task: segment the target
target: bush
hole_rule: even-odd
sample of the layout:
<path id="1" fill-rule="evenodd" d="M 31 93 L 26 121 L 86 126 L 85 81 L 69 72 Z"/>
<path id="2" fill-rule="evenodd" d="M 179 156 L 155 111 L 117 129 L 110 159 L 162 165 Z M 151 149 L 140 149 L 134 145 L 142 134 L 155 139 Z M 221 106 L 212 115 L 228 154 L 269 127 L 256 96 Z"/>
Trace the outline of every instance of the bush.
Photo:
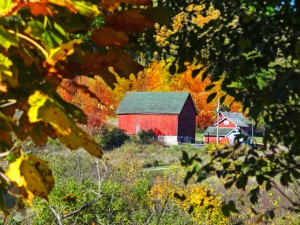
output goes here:
<path id="1" fill-rule="evenodd" d="M 147 130 L 149 131 L 142 130 L 138 133 L 138 137 L 140 142 L 143 144 L 149 144 L 154 142 L 157 141 L 158 137 L 152 129 Z"/>
<path id="2" fill-rule="evenodd" d="M 227 146 L 224 144 L 219 144 L 213 143 L 209 143 L 208 145 L 207 143 L 203 149 L 203 151 L 205 151 L 209 156 L 213 156 L 211 155 L 215 154 L 215 152 L 221 149 L 223 149 Z"/>
<path id="3" fill-rule="evenodd" d="M 129 136 L 124 132 L 124 130 L 114 127 L 112 128 L 103 127 L 101 132 L 100 137 L 99 143 L 103 150 L 111 150 L 118 147 L 122 146 L 125 142 L 127 140 L 129 140 Z"/>
<path id="4" fill-rule="evenodd" d="M 191 184 L 183 185 L 182 179 L 184 174 L 177 169 L 173 171 L 167 172 L 164 176 L 156 178 L 155 184 L 151 187 L 150 194 L 153 206 L 158 209 L 164 207 L 168 204 L 174 206 L 178 207 L 177 213 L 177 217 L 185 218 L 189 224 L 203 224 L 201 225 L 210 224 L 228 224 L 228 220 L 223 214 L 221 208 L 221 198 L 213 193 L 213 190 L 206 186 L 201 184 Z"/>

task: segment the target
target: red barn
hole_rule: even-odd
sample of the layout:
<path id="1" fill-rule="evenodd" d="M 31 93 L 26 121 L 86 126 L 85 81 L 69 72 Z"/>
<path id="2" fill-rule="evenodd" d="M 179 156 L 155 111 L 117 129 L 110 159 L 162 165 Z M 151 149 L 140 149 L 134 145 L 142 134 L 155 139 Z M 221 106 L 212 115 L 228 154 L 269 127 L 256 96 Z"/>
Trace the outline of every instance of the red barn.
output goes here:
<path id="1" fill-rule="evenodd" d="M 236 136 L 241 133 L 246 137 L 247 137 L 251 130 L 251 122 L 246 119 L 241 113 L 231 112 L 220 112 L 219 117 L 219 121 L 218 121 L 213 125 L 215 126 L 208 127 L 203 134 L 203 141 L 206 143 L 216 142 L 217 136 L 217 123 L 218 125 L 218 138 L 219 138 L 218 142 L 221 143 L 226 143 L 233 144 Z"/>
<path id="2" fill-rule="evenodd" d="M 159 135 L 159 139 L 163 139 L 168 144 L 176 144 L 180 142 L 195 142 L 196 117 L 197 111 L 191 96 L 188 92 L 127 92 L 123 98 L 116 112 L 118 115 L 118 124 L 119 128 L 124 130 L 128 134 L 137 134 L 139 131 L 144 130 L 152 129 Z"/>

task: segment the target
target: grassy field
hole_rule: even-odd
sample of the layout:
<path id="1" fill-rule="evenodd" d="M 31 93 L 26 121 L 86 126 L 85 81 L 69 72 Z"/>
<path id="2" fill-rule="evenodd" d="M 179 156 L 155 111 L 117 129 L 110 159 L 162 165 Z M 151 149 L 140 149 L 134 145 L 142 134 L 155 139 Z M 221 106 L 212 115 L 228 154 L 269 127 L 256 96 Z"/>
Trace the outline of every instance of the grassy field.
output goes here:
<path id="1" fill-rule="evenodd" d="M 195 138 L 197 143 L 199 143 L 203 141 L 203 132 L 196 131 L 196 133 Z"/>
<path id="2" fill-rule="evenodd" d="M 139 144 L 133 141 L 129 141 L 122 146 L 105 153 L 103 160 L 105 167 L 101 167 L 99 172 L 104 179 L 101 188 L 103 195 L 100 200 L 82 213 L 65 220 L 65 224 L 150 224 L 154 225 L 158 224 L 223 224 L 216 218 L 220 218 L 220 211 L 214 211 L 218 216 L 209 223 L 204 215 L 208 215 L 205 208 L 199 206 L 199 214 L 188 214 L 186 209 L 182 208 L 180 202 L 173 197 L 174 193 L 169 191 L 180 190 L 188 190 L 189 186 L 183 185 L 183 180 L 189 168 L 181 167 L 182 151 L 186 151 L 190 157 L 197 154 L 201 157 L 209 157 L 206 147 L 200 150 L 194 148 L 189 145 L 165 146 L 156 142 L 149 144 Z M 42 148 L 32 148 L 28 149 L 48 161 L 56 180 L 56 184 L 49 197 L 49 202 L 61 214 L 75 210 L 85 203 L 95 198 L 94 192 L 98 192 L 98 174 L 95 159 L 83 150 L 72 152 L 68 151 L 56 141 L 52 141 Z M 256 179 L 249 179 L 245 192 L 233 186 L 229 189 L 224 188 L 225 181 L 210 173 L 208 178 L 200 183 L 194 183 L 195 179 L 191 179 L 190 184 L 194 188 L 204 188 L 211 191 L 218 201 L 236 201 L 239 213 L 232 214 L 226 224 L 248 224 L 256 221 L 258 217 L 251 210 L 248 194 L 256 183 Z M 259 212 L 271 209 L 276 209 L 276 218 L 271 224 L 281 225 L 290 224 L 299 224 L 300 220 L 298 215 L 285 208 L 289 204 L 279 192 L 274 190 L 260 192 L 259 203 L 253 207 Z M 12 216 L 8 218 L 8 222 L 0 224 L 55 224 L 55 218 L 47 205 L 43 201 L 36 199 L 32 210 L 25 206 L 13 212 Z M 293 187 L 279 187 L 289 196 L 293 196 Z M 207 198 L 199 193 L 192 197 L 193 201 L 199 198 Z M 64 196 L 70 196 L 74 198 L 66 201 Z M 162 201 L 163 196 L 167 196 L 167 202 Z M 17 223 L 14 218 L 22 218 Z M 198 139 L 203 135 L 198 132 Z M 155 197 L 155 192 L 160 198 Z"/>

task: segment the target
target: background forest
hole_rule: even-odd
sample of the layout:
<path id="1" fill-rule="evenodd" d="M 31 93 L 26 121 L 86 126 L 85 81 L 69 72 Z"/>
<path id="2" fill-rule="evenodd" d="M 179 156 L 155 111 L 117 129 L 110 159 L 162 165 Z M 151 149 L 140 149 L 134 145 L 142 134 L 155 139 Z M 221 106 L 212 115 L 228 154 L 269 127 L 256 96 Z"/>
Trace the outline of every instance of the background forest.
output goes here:
<path id="1" fill-rule="evenodd" d="M 78 76 L 73 80 L 63 80 L 61 85 L 58 90 L 63 99 L 82 108 L 88 117 L 88 124 L 89 128 L 99 128 L 106 123 L 107 118 L 116 118 L 115 112 L 125 93 L 131 91 L 187 91 L 191 93 L 199 114 L 196 119 L 198 128 L 202 130 L 213 124 L 216 116 L 217 99 L 209 103 L 206 100 L 210 93 L 214 92 L 218 92 L 220 96 L 224 95 L 220 86 L 221 82 L 214 82 L 215 87 L 209 92 L 204 89 L 213 83 L 209 77 L 203 79 L 202 74 L 204 71 L 199 72 L 196 76 L 191 75 L 196 68 L 194 65 L 187 65 L 187 69 L 181 73 L 173 75 L 169 72 L 169 67 L 173 64 L 162 61 L 154 61 L 144 70 L 135 75 L 131 74 L 128 79 L 120 77 L 113 69 L 112 72 L 116 79 L 116 82 L 112 88 L 105 83 L 101 77 L 90 78 Z M 222 109 L 227 111 L 242 112 L 242 106 L 240 102 L 235 102 L 232 97 L 228 96 L 223 104 Z M 84 92 L 77 88 L 76 84 L 87 86 L 92 94 Z"/>
<path id="2" fill-rule="evenodd" d="M 39 224 L 106 224 L 110 223 L 121 224 L 231 224 L 252 223 L 298 224 L 300 205 L 299 187 L 300 171 L 299 103 L 300 61 L 300 1 L 276 1 L 230 0 L 226 1 L 162 0 L 1 0 L 0 8 L 0 207 L 4 224 L 34 223 Z M 150 131 L 144 131 L 142 136 L 128 137 L 121 131 L 106 124 L 107 119 L 115 117 L 114 112 L 126 91 L 190 91 L 199 112 L 197 127 L 203 129 L 213 122 L 218 98 L 223 106 L 222 110 L 241 111 L 257 126 L 262 126 L 264 130 L 263 145 L 235 146 L 208 145 L 200 151 L 188 146 L 166 147 L 156 142 Z M 153 171 L 147 167 L 159 167 Z"/>

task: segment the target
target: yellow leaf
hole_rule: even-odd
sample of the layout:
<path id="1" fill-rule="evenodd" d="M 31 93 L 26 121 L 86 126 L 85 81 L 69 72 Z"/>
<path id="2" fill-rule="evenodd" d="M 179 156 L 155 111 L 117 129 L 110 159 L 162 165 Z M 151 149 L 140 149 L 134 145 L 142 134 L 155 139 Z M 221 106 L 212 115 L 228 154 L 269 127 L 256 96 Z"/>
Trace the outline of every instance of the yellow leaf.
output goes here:
<path id="1" fill-rule="evenodd" d="M 76 204 L 77 200 L 77 196 L 73 194 L 69 193 L 71 194 L 68 194 L 62 197 L 62 200 L 66 202 Z"/>
<path id="2" fill-rule="evenodd" d="M 34 196 L 38 196 L 47 200 L 48 199 L 48 195 L 54 185 L 54 181 L 51 170 L 48 168 L 48 164 L 47 162 L 32 155 L 26 155 L 22 154 L 19 158 L 9 165 L 7 172 L 5 174 L 16 187 L 19 193 L 14 192 L 12 193 L 16 195 L 26 199 L 31 203 Z"/>
<path id="3" fill-rule="evenodd" d="M 47 124 L 51 125 L 60 141 L 68 148 L 72 150 L 75 150 L 81 147 L 85 149 L 94 156 L 98 157 L 102 157 L 102 151 L 97 143 L 93 139 L 91 136 L 86 133 L 76 125 L 75 121 L 68 116 L 68 112 L 53 98 L 45 94 L 40 91 L 36 91 L 33 95 L 30 96 L 28 102 L 30 106 L 28 113 L 29 121 L 32 123 L 40 122 L 41 121 Z"/>
<path id="4" fill-rule="evenodd" d="M 14 66 L 11 60 L 7 57 L 0 53 L 0 82 L 2 85 L 6 85 L 3 83 L 6 83 L 12 86 L 12 87 L 16 87 L 18 84 L 18 72 Z"/>
<path id="5" fill-rule="evenodd" d="M 66 60 L 66 57 L 73 54 L 74 52 L 74 45 L 76 44 L 80 44 L 82 41 L 78 39 L 77 39 L 70 41 L 71 42 L 61 44 L 60 46 L 54 49 L 51 49 L 50 52 L 49 56 L 47 60 L 47 61 L 49 64 L 54 66 L 55 65 L 57 61 L 62 61 Z"/>
<path id="6" fill-rule="evenodd" d="M 0 2 L 0 17 L 6 16 L 6 15 L 10 13 L 13 7 L 16 6 L 17 3 L 15 3 L 11 0 L 3 0 L 1 1 Z"/>
<path id="7" fill-rule="evenodd" d="M 85 16 L 92 17 L 96 16 L 96 15 L 100 14 L 100 12 L 97 5 L 89 2 L 83 1 L 73 1 L 74 6 L 79 13 Z"/>

